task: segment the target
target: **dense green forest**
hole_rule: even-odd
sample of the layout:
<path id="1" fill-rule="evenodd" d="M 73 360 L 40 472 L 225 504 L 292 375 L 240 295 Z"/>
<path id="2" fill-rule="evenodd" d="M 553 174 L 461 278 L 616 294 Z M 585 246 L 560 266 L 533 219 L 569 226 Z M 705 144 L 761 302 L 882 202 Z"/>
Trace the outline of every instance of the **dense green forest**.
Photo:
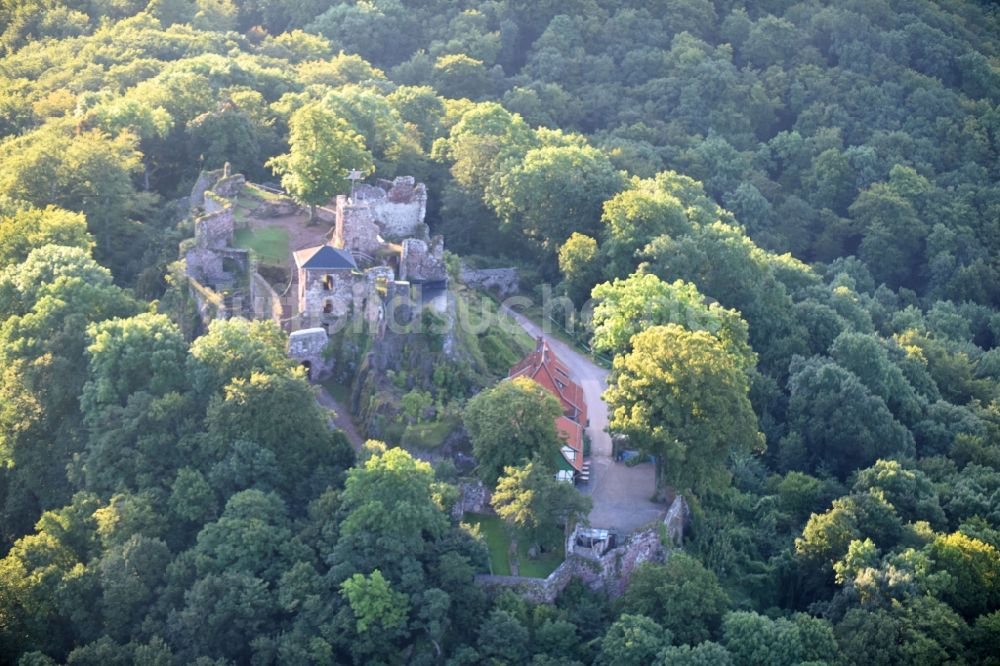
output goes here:
<path id="1" fill-rule="evenodd" d="M 340 3 L 311 0 L 1 0 L 0 22 L 0 664 L 465 664 L 606 665 L 1000 664 L 1000 12 L 988 2 L 911 0 L 362 0 Z M 451 517 L 456 467 L 431 465 L 401 449 L 375 444 L 359 459 L 341 431 L 331 430 L 301 369 L 285 355 L 286 335 L 268 322 L 220 321 L 196 338 L 177 316 L 177 243 L 192 234 L 184 199 L 201 171 L 230 165 L 254 180 L 276 182 L 307 115 L 331 116 L 352 160 L 367 160 L 378 176 L 412 175 L 429 186 L 428 222 L 453 252 L 484 264 L 520 266 L 524 292 L 541 294 L 550 283 L 593 317 L 568 315 L 569 334 L 614 360 L 607 394 L 612 426 L 656 458 L 662 483 L 686 495 L 694 513 L 683 549 L 641 569 L 615 601 L 573 582 L 553 605 L 532 605 L 510 592 L 492 596 L 471 583 L 489 557 L 481 539 Z M 487 400 L 431 383 L 416 397 L 471 403 L 464 420 L 476 440 L 496 417 Z M 520 459 L 492 461 L 487 480 L 532 455 L 527 434 Z"/>

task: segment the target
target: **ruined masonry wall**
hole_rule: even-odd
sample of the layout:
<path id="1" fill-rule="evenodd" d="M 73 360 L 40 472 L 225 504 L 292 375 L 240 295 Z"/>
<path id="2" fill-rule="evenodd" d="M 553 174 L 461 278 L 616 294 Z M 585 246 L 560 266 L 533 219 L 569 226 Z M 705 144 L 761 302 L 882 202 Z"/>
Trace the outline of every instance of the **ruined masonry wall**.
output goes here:
<path id="1" fill-rule="evenodd" d="M 300 283 L 300 312 L 306 317 L 305 324 L 315 326 L 349 314 L 354 298 L 354 288 L 355 280 L 351 271 L 304 270 L 305 280 Z M 331 313 L 324 313 L 323 309 L 328 300 L 331 305 Z M 331 278 L 331 289 L 326 288 L 325 279 L 328 274 Z"/>
<path id="2" fill-rule="evenodd" d="M 281 297 L 264 278 L 254 271 L 251 277 L 253 311 L 255 319 L 270 320 L 280 327 L 283 315 L 283 307 Z"/>
<path id="3" fill-rule="evenodd" d="M 381 229 L 383 236 L 387 239 L 399 239 L 411 237 L 427 237 L 427 227 L 423 224 L 426 203 L 425 199 L 418 202 L 404 203 L 383 202 L 373 206 L 373 214 Z"/>
<path id="4" fill-rule="evenodd" d="M 452 516 L 456 519 L 460 519 L 464 513 L 483 513 L 492 512 L 490 501 L 491 494 L 481 481 L 462 483 L 459 487 L 459 497 L 452 509 Z"/>
<path id="5" fill-rule="evenodd" d="M 680 546 L 683 542 L 684 530 L 690 521 L 691 511 L 689 506 L 682 495 L 677 495 L 668 509 L 663 522 L 666 526 L 668 539 L 675 545 Z"/>
<path id="6" fill-rule="evenodd" d="M 215 285 L 233 280 L 238 273 L 247 273 L 250 269 L 249 250 L 233 248 L 221 248 L 217 249 L 196 247 L 186 253 L 185 258 L 187 274 L 205 285 Z M 230 260 L 236 265 L 237 271 L 226 271 L 226 260 Z"/>
<path id="7" fill-rule="evenodd" d="M 209 249 L 223 249 L 231 246 L 233 241 L 235 219 L 232 207 L 226 207 L 209 214 L 198 217 L 195 221 L 195 241 L 199 247 Z"/>
<path id="8" fill-rule="evenodd" d="M 443 255 L 444 249 L 442 236 L 436 236 L 428 243 L 420 239 L 410 238 L 403 241 L 400 259 L 400 279 L 415 282 L 437 282 L 447 280 L 447 274 Z"/>
<path id="9" fill-rule="evenodd" d="M 246 183 L 245 178 L 242 174 L 235 174 L 230 176 L 226 176 L 217 181 L 212 188 L 212 191 L 219 196 L 227 199 L 231 199 L 239 195 L 242 191 Z"/>
<path id="10" fill-rule="evenodd" d="M 622 595 L 632 574 L 641 563 L 662 561 L 666 556 L 657 527 L 634 534 L 627 544 L 609 551 L 599 558 L 592 560 L 575 555 L 571 555 L 545 579 L 509 576 L 479 575 L 475 577 L 476 584 L 492 590 L 511 589 L 533 603 L 552 603 L 573 578 L 578 578 L 594 590 L 604 591 L 611 599 Z"/>
<path id="11" fill-rule="evenodd" d="M 384 299 L 388 298 L 390 289 L 394 283 L 394 272 L 390 267 L 382 266 L 369 269 L 365 274 L 364 292 L 363 296 L 364 300 L 363 310 L 365 321 L 371 323 L 379 323 L 385 318 Z"/>
<path id="12" fill-rule="evenodd" d="M 365 209 L 377 225 L 377 233 L 389 241 L 398 241 L 407 238 L 428 239 L 428 229 L 424 223 L 427 199 L 426 186 L 422 183 L 416 183 L 412 176 L 403 176 L 392 181 L 380 180 L 376 186 L 364 184 L 356 186 L 353 193 L 354 206 L 346 206 L 348 197 L 337 197 L 337 212 L 346 208 L 353 209 Z M 347 234 L 352 223 L 360 223 L 364 220 L 354 218 L 358 213 L 348 213 L 346 227 L 340 227 L 338 218 L 338 231 L 342 230 Z"/>
<path id="13" fill-rule="evenodd" d="M 379 240 L 379 230 L 370 207 L 363 204 L 350 204 L 346 196 L 338 196 L 337 201 L 335 235 L 335 243 L 352 252 L 359 252 L 369 256 L 374 256 L 381 244 Z"/>
<path id="14" fill-rule="evenodd" d="M 201 282 L 214 283 L 225 279 L 226 273 L 223 269 L 222 257 L 216 251 L 196 247 L 185 253 L 185 263 L 187 275 Z"/>
<path id="15" fill-rule="evenodd" d="M 210 191 L 205 193 L 203 200 L 203 207 L 204 213 L 209 214 L 216 213 L 230 207 L 229 202 Z"/>
<path id="16" fill-rule="evenodd" d="M 224 172 L 222 169 L 208 171 L 202 171 L 199 175 L 190 193 L 190 205 L 194 208 L 203 207 L 205 194 L 212 186 L 216 182 L 223 176 Z"/>
<path id="17" fill-rule="evenodd" d="M 516 268 L 481 269 L 471 269 L 463 263 L 459 275 L 461 282 L 470 288 L 492 291 L 502 298 L 518 293 L 519 288 L 519 276 Z"/>
<path id="18" fill-rule="evenodd" d="M 324 356 L 324 351 L 329 339 L 325 330 L 321 328 L 308 328 L 293 332 L 289 335 L 288 350 L 288 356 L 300 363 L 309 362 L 309 377 L 312 381 L 321 379 L 330 373 L 333 368 L 332 362 Z"/>

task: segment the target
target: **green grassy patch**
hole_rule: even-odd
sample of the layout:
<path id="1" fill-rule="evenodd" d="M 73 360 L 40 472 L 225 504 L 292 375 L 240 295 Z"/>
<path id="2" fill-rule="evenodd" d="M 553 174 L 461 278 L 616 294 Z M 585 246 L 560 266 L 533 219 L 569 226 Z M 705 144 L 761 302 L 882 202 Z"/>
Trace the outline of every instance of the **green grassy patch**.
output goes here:
<path id="1" fill-rule="evenodd" d="M 415 447 L 423 449 L 434 449 L 440 447 L 447 437 L 458 425 L 450 418 L 429 423 L 412 425 L 407 426 L 402 435 L 402 446 L 407 447 Z"/>
<path id="2" fill-rule="evenodd" d="M 267 191 L 252 183 L 247 182 L 241 193 L 241 197 L 251 197 L 262 201 L 267 200 L 274 200 L 283 198 L 282 195 Z"/>
<path id="3" fill-rule="evenodd" d="M 508 550 L 510 542 L 501 520 L 496 516 L 480 514 L 465 514 L 462 520 L 473 525 L 477 525 L 489 551 L 490 557 L 491 573 L 495 575 L 510 575 L 510 568 Z"/>
<path id="4" fill-rule="evenodd" d="M 511 575 L 509 556 L 510 539 L 501 519 L 495 515 L 473 514 L 465 514 L 463 518 L 464 522 L 478 526 L 489 551 L 491 568 L 491 573 L 495 575 Z M 535 559 L 530 559 L 527 552 L 528 548 L 527 544 L 519 544 L 518 553 L 519 575 L 529 577 L 545 578 L 561 564 L 565 556 L 563 544 L 557 549 L 543 554 Z M 559 541 L 561 544 L 562 538 L 561 532 Z"/>
<path id="5" fill-rule="evenodd" d="M 459 286 L 455 292 L 459 301 L 463 316 L 468 318 L 468 326 L 461 328 L 465 335 L 465 345 L 473 356 L 478 367 L 484 367 L 492 376 L 505 377 L 511 367 L 532 350 L 536 344 L 529 334 L 517 326 L 511 326 L 509 331 L 495 324 L 495 320 L 484 320 L 490 316 L 495 317 L 499 305 L 491 295 Z M 483 315 L 484 304 L 490 314 Z M 477 335 L 471 331 L 480 331 Z"/>
<path id="6" fill-rule="evenodd" d="M 489 300 L 493 306 L 494 315 L 503 316 L 510 331 L 505 331 L 508 339 L 520 358 L 530 353 L 535 349 L 536 343 L 535 339 L 526 331 L 518 325 L 507 315 L 498 315 L 500 306 L 500 301 L 495 295 L 487 291 L 479 291 L 474 292 L 478 298 Z"/>
<path id="7" fill-rule="evenodd" d="M 535 559 L 530 559 L 527 552 L 527 546 L 519 543 L 518 560 L 519 558 L 520 575 L 526 577 L 545 578 L 549 575 L 565 560 L 564 545 L 562 541 L 562 533 L 559 532 L 560 546 L 555 550 L 545 552 Z"/>
<path id="8" fill-rule="evenodd" d="M 257 229 L 240 229 L 235 232 L 234 241 L 236 247 L 250 249 L 256 252 L 259 258 L 263 262 L 274 264 L 284 264 L 288 262 L 289 235 L 287 229 L 280 227 L 264 227 Z"/>

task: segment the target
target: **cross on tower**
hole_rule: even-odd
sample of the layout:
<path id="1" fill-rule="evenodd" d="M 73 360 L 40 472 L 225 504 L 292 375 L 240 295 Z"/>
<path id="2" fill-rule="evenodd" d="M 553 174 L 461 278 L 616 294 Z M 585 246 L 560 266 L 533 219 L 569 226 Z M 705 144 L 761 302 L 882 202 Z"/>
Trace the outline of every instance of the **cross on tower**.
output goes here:
<path id="1" fill-rule="evenodd" d="M 351 181 L 351 188 L 350 197 L 353 201 L 355 190 L 356 182 L 364 178 L 359 170 L 351 170 L 346 178 Z"/>

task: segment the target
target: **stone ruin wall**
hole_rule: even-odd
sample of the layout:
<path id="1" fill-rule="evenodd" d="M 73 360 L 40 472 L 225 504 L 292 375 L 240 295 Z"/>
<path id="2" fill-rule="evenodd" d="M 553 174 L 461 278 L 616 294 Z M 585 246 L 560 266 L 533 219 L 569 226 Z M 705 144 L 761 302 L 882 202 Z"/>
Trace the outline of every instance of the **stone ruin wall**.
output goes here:
<path id="1" fill-rule="evenodd" d="M 299 214 L 302 209 L 299 205 L 289 198 L 279 198 L 281 199 L 266 200 L 251 211 L 251 215 L 258 218 L 269 218 L 284 217 Z M 333 217 L 325 218 L 328 223 L 333 224 Z M 317 217 L 324 219 L 320 214 L 317 209 Z M 329 217 L 329 212 L 325 214 Z"/>
<path id="2" fill-rule="evenodd" d="M 282 314 L 280 298 L 265 280 L 257 274 L 248 250 L 233 247 L 236 220 L 231 200 L 239 196 L 247 182 L 242 174 L 229 174 L 228 165 L 225 169 L 201 172 L 192 190 L 189 201 L 193 213 L 202 212 L 194 219 L 194 239 L 183 242 L 182 249 L 190 290 L 197 303 L 202 320 L 206 323 L 213 318 L 226 318 L 239 315 L 280 322 Z M 225 296 L 215 291 L 221 288 L 232 290 L 232 294 Z"/>
<path id="3" fill-rule="evenodd" d="M 225 319 L 225 308 L 221 295 L 206 287 L 194 278 L 189 276 L 188 279 L 189 293 L 193 299 L 199 318 L 206 329 L 211 321 L 217 319 Z"/>
<path id="4" fill-rule="evenodd" d="M 238 196 L 242 191 L 246 184 L 246 180 L 243 174 L 235 174 L 231 175 L 225 175 L 214 183 L 211 189 L 215 194 L 226 199 L 232 199 Z M 228 165 L 224 171 L 228 173 Z"/>
<path id="5" fill-rule="evenodd" d="M 466 513 L 494 513 L 490 504 L 491 494 L 481 480 L 472 482 L 466 482 L 459 485 L 459 497 L 452 509 L 452 517 L 458 520 Z"/>
<path id="6" fill-rule="evenodd" d="M 211 190 L 221 197 L 228 199 L 238 195 L 242 190 L 246 182 L 245 177 L 241 174 L 230 174 L 228 164 L 222 169 L 201 171 L 190 193 L 190 205 L 194 208 L 201 208 L 205 206 L 205 194 Z"/>
<path id="7" fill-rule="evenodd" d="M 578 578 L 592 589 L 602 591 L 612 598 L 617 598 L 623 594 L 634 571 L 644 562 L 663 562 L 674 547 L 680 547 L 684 528 L 690 519 L 690 509 L 682 496 L 677 496 L 667 511 L 663 522 L 631 535 L 626 543 L 608 551 L 599 557 L 583 556 L 574 552 L 574 544 L 579 525 L 567 538 L 566 547 L 567 559 L 545 579 L 511 576 L 477 575 L 475 583 L 493 591 L 511 589 L 533 603 L 552 603 L 573 578 Z M 665 546 L 661 537 L 661 526 L 666 529 L 669 544 Z"/>
<path id="8" fill-rule="evenodd" d="M 356 279 L 351 271 L 339 270 L 335 271 L 315 270 L 303 270 L 305 279 L 299 284 L 300 294 L 300 312 L 307 326 L 318 326 L 322 323 L 331 323 L 338 318 L 349 314 L 355 299 L 354 290 Z M 326 301 L 331 303 L 331 313 L 323 313 Z M 331 278 L 332 285 L 330 289 L 326 288 L 325 279 L 328 274 Z"/>
<path id="9" fill-rule="evenodd" d="M 379 180 L 376 185 L 360 184 L 353 189 L 353 202 L 345 196 L 339 196 L 336 200 L 338 235 L 345 239 L 345 247 L 354 247 L 346 244 L 346 234 L 351 234 L 350 227 L 373 221 L 377 227 L 376 234 L 389 241 L 397 241 L 408 238 L 428 239 L 428 229 L 424 223 L 427 199 L 426 186 L 422 183 L 416 183 L 412 176 L 399 177 L 392 181 Z"/>
<path id="10" fill-rule="evenodd" d="M 336 216 L 334 238 L 334 244 L 351 251 L 374 257 L 382 243 L 379 239 L 379 229 L 370 207 L 364 204 L 355 204 L 350 202 L 346 196 L 337 196 Z"/>
<path id="11" fill-rule="evenodd" d="M 366 325 L 371 334 L 380 338 L 384 335 L 387 324 L 387 305 L 391 303 L 397 319 L 402 311 L 404 317 L 409 317 L 408 303 L 410 288 L 409 282 L 396 280 L 393 268 L 386 266 L 378 266 L 366 270 L 363 277 L 352 271 L 307 271 L 303 312 L 303 322 L 305 326 L 335 325 L 339 328 L 346 323 L 340 320 L 345 316 L 358 317 L 358 321 L 351 320 L 348 325 Z M 324 279 L 326 275 L 332 276 L 332 289 L 326 290 Z M 332 309 L 331 313 L 323 313 L 325 300 L 331 300 Z"/>
<path id="12" fill-rule="evenodd" d="M 444 261 L 444 244 L 442 236 L 435 236 L 429 243 L 417 238 L 409 238 L 403 241 L 400 257 L 400 279 L 412 282 L 441 282 L 447 280 L 447 273 Z"/>
<path id="13" fill-rule="evenodd" d="M 212 286 L 233 281 L 240 272 L 246 272 L 251 269 L 249 251 L 231 247 L 233 242 L 235 219 L 231 205 L 212 205 L 212 212 L 197 217 L 194 222 L 194 246 L 187 250 L 184 256 L 187 275 L 206 286 Z M 209 191 L 204 197 L 205 203 L 218 201 Z M 236 264 L 237 270 L 233 271 L 225 269 L 229 259 Z"/>
<path id="14" fill-rule="evenodd" d="M 252 305 L 253 318 L 259 320 L 270 320 L 280 328 L 284 314 L 284 309 L 281 296 L 277 293 L 267 280 L 254 270 L 251 277 Z"/>
<path id="15" fill-rule="evenodd" d="M 633 535 L 627 543 L 609 551 L 599 558 L 590 559 L 571 554 L 546 579 L 512 576 L 476 575 L 475 583 L 494 592 L 510 588 L 532 603 L 553 603 L 561 592 L 574 578 L 579 579 L 594 591 L 602 591 L 613 599 L 622 595 L 635 569 L 644 562 L 662 562 L 668 554 L 660 540 L 659 525 Z M 571 543 L 576 533 L 575 529 L 567 544 L 567 552 L 571 552 Z"/>
<path id="16" fill-rule="evenodd" d="M 229 201 L 215 194 L 214 192 L 209 191 L 205 193 L 203 206 L 202 207 L 204 214 L 209 214 L 216 213 L 231 207 L 231 205 Z"/>
<path id="17" fill-rule="evenodd" d="M 399 239 L 412 237 L 427 238 L 427 228 L 424 224 L 427 198 L 426 188 L 423 183 L 416 183 L 412 176 L 397 178 L 390 183 L 386 181 L 379 181 L 380 188 L 386 191 L 385 199 L 374 204 L 374 215 L 381 228 L 385 238 Z"/>
<path id="18" fill-rule="evenodd" d="M 374 207 L 373 213 L 384 238 L 388 240 L 397 240 L 405 238 L 426 238 L 428 234 L 427 226 L 423 223 L 424 215 L 424 204 L 402 203 L 385 202 Z"/>
<path id="19" fill-rule="evenodd" d="M 325 356 L 324 351 L 329 340 L 327 332 L 322 328 L 308 328 L 293 332 L 289 335 L 288 348 L 288 356 L 299 363 L 309 363 L 309 380 L 314 381 L 322 380 L 333 371 L 333 362 Z"/>
<path id="20" fill-rule="evenodd" d="M 378 333 L 384 330 L 384 326 L 379 326 L 385 318 L 385 303 L 388 299 L 390 289 L 395 281 L 395 275 L 392 268 L 385 266 L 371 268 L 365 273 L 364 290 L 363 296 L 365 304 L 358 310 L 362 312 L 366 323 L 375 325 L 374 331 Z"/>
<path id="21" fill-rule="evenodd" d="M 691 509 L 682 495 L 677 495 L 674 499 L 667 511 L 664 521 L 666 527 L 668 539 L 676 546 L 681 546 L 683 542 L 683 537 L 686 526 L 690 523 L 691 515 Z"/>
<path id="22" fill-rule="evenodd" d="M 198 247 L 208 249 L 224 249 L 232 246 L 234 236 L 235 218 L 233 208 L 228 205 L 198 217 L 195 221 L 195 241 Z"/>
<path id="23" fill-rule="evenodd" d="M 459 276 L 462 283 L 471 288 L 492 291 L 502 298 L 516 294 L 519 290 L 519 276 L 516 268 L 472 269 L 462 262 Z"/>
<path id="24" fill-rule="evenodd" d="M 201 171 L 191 191 L 189 199 L 191 208 L 194 209 L 203 207 L 205 202 L 205 193 L 220 179 L 224 176 L 224 169 L 217 169 L 219 170 Z"/>

